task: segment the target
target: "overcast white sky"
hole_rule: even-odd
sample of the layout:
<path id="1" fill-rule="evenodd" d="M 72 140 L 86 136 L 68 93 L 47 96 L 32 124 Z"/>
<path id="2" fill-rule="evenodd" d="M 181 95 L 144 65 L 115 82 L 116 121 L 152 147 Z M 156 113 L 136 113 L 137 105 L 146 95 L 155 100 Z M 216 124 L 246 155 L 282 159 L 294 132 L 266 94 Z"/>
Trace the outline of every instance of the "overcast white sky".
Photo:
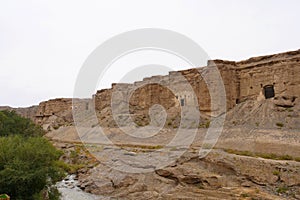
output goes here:
<path id="1" fill-rule="evenodd" d="M 0 89 L 1 93 L 0 100 L 0 105 L 21 106 L 29 106 L 51 98 L 62 97 L 72 97 L 74 84 L 78 72 L 81 66 L 90 53 L 100 44 L 111 37 L 126 31 L 141 28 L 158 28 L 169 29 L 184 34 L 202 46 L 211 58 L 215 59 L 240 60 L 253 56 L 269 54 L 300 49 L 300 28 L 299 24 L 300 16 L 300 1 L 296 0 L 263 0 L 236 1 L 222 0 L 217 1 L 209 0 L 205 1 L 197 0 L 117 0 L 89 0 L 85 1 L 67 0 L 0 0 Z M 118 78 L 113 73 L 108 75 L 108 82 L 104 83 L 104 87 L 110 85 L 109 81 L 116 82 Z M 159 64 L 159 60 L 152 62 Z"/>

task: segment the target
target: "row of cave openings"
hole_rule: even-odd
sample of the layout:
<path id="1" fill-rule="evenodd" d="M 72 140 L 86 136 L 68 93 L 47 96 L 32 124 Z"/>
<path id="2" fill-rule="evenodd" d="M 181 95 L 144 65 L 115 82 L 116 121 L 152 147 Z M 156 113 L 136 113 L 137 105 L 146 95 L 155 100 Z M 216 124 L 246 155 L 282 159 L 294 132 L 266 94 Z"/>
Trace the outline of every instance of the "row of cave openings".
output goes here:
<path id="1" fill-rule="evenodd" d="M 263 88 L 263 94 L 265 98 L 265 99 L 269 99 L 274 97 L 275 95 L 274 84 L 272 85 L 267 85 L 263 86 L 261 83 L 261 87 Z M 184 106 L 185 104 L 185 98 L 180 98 L 180 106 Z M 236 99 L 236 104 L 240 103 L 240 100 L 238 99 Z M 176 96 L 176 99 L 178 99 L 178 96 Z"/>
<path id="2" fill-rule="evenodd" d="M 261 83 L 261 86 L 263 90 L 263 94 L 265 98 L 265 99 L 269 99 L 275 97 L 275 92 L 274 87 L 275 83 L 272 84 L 274 85 L 267 85 L 263 86 Z M 184 106 L 185 104 L 185 98 L 180 98 L 180 106 Z M 240 100 L 238 99 L 236 99 L 236 104 L 240 103 Z M 176 96 L 176 99 L 178 99 L 178 96 Z"/>

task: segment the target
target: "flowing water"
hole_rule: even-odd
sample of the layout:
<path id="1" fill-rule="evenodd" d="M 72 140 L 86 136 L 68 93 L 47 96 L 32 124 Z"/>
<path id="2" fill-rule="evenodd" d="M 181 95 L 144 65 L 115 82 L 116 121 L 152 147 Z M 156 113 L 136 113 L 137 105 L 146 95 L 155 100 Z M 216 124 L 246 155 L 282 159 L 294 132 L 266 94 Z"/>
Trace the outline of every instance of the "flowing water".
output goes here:
<path id="1" fill-rule="evenodd" d="M 82 190 L 77 186 L 78 182 L 76 178 L 76 175 L 72 174 L 73 175 L 68 175 L 65 179 L 57 183 L 56 185 L 58 189 L 61 194 L 61 200 L 102 200 L 106 198 L 100 196 L 87 193 Z"/>

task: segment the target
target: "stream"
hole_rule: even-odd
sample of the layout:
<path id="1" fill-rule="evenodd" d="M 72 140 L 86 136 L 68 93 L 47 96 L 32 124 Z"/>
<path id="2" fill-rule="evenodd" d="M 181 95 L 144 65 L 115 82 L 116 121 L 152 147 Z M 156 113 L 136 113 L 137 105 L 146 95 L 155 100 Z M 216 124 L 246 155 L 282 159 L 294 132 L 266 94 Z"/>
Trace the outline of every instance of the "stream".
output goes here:
<path id="1" fill-rule="evenodd" d="M 61 194 L 61 200 L 102 200 L 107 198 L 100 196 L 88 193 L 87 193 L 82 190 L 77 186 L 78 182 L 77 178 L 76 180 L 76 175 L 72 174 L 73 175 L 69 175 L 66 177 L 61 181 L 56 183 L 56 185 L 58 189 Z"/>

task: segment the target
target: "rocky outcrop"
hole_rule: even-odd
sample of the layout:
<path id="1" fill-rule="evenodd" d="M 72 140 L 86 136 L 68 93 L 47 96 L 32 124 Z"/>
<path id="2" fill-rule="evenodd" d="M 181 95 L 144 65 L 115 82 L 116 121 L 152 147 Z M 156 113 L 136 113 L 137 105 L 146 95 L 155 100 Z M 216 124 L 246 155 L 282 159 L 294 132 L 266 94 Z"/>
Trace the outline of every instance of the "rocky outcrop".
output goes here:
<path id="1" fill-rule="evenodd" d="M 88 136 L 92 144 L 86 146 L 99 161 L 99 165 L 78 171 L 79 187 L 87 192 L 108 197 L 123 199 L 139 199 L 143 197 L 147 199 L 203 199 L 207 198 L 214 199 L 300 199 L 299 187 L 300 183 L 299 158 L 299 116 L 300 110 L 299 89 L 300 51 L 295 51 L 269 56 L 264 56 L 237 62 L 219 60 L 209 61 L 207 67 L 176 72 L 170 72 L 168 76 L 155 76 L 133 84 L 113 84 L 112 89 L 100 90 L 93 97 L 98 118 L 105 134 L 116 147 L 110 144 L 103 143 L 97 144 L 91 132 Z M 207 130 L 205 126 L 200 126 L 192 145 L 183 155 L 165 167 L 157 169 L 146 159 L 131 165 L 135 168 L 156 169 L 148 173 L 129 173 L 116 170 L 111 166 L 118 166 L 124 164 L 124 160 L 129 162 L 129 157 L 134 157 L 155 152 L 161 155 L 157 149 L 165 146 L 173 137 L 181 117 L 186 107 L 193 106 L 202 112 L 200 123 L 210 120 L 216 111 L 211 109 L 211 95 L 217 94 L 218 90 L 215 85 L 211 83 L 210 94 L 206 83 L 202 76 L 210 74 L 213 67 L 217 66 L 225 86 L 227 113 L 224 129 L 214 149 L 204 158 L 200 159 L 198 153 L 201 145 L 204 149 L 203 139 Z M 131 137 L 114 126 L 119 126 L 113 116 L 118 118 L 122 122 L 121 126 L 128 126 L 131 116 L 137 126 L 145 126 L 151 123 L 151 112 L 162 111 L 162 107 L 152 108 L 157 104 L 161 105 L 167 113 L 167 123 L 170 127 L 160 130 L 159 134 L 145 139 Z M 77 143 L 81 141 L 74 126 L 60 128 L 45 135 L 56 141 L 61 141 Z M 53 112 L 51 116 L 43 116 L 45 122 L 54 116 L 65 116 L 64 110 L 70 111 L 70 101 L 57 100 L 59 111 L 53 111 L 50 106 L 55 102 L 48 102 L 49 107 L 41 105 L 42 111 L 47 114 Z M 168 149 L 168 153 L 179 151 L 179 146 Z M 146 135 L 148 128 L 140 132 Z M 187 138 L 190 129 L 185 131 Z"/>
<path id="2" fill-rule="evenodd" d="M 45 130 L 52 130 L 64 125 L 73 124 L 72 109 L 78 109 L 87 110 L 95 108 L 100 124 L 104 127 L 109 127 L 126 126 L 131 123 L 131 118 L 136 126 L 145 126 L 153 122 L 151 118 L 151 113 L 161 116 L 162 112 L 157 111 L 164 111 L 166 115 L 166 122 L 164 126 L 175 128 L 179 127 L 183 116 L 192 116 L 186 110 L 192 107 L 200 111 L 201 115 L 199 124 L 194 123 L 191 127 L 199 127 L 206 126 L 212 118 L 224 113 L 223 106 L 225 106 L 227 111 L 233 108 L 247 100 L 251 100 L 260 102 L 270 98 L 278 109 L 284 108 L 288 108 L 292 109 L 299 102 L 300 86 L 300 50 L 277 54 L 257 57 L 238 62 L 221 60 L 208 60 L 207 66 L 179 71 L 172 71 L 166 76 L 156 76 L 150 77 L 132 84 L 113 84 L 111 89 L 100 90 L 90 99 L 78 101 L 78 105 L 72 106 L 72 99 L 65 98 L 53 99 L 41 103 L 36 107 L 13 109 L 23 116 L 31 118 L 37 123 L 43 125 Z M 222 94 L 221 86 L 218 83 L 218 73 L 220 74 L 221 80 L 224 84 L 225 94 Z M 225 100 L 225 105 L 217 97 Z M 165 121 L 159 118 L 158 121 Z"/>
<path id="3" fill-rule="evenodd" d="M 7 106 L 0 106 L 0 110 L 5 110 L 14 111 L 23 117 L 28 118 L 34 121 L 35 121 L 36 117 L 37 109 L 38 111 L 38 106 L 34 106 L 23 108 L 14 108 Z"/>
<path id="4" fill-rule="evenodd" d="M 76 102 L 73 106 L 73 99 L 71 98 L 56 98 L 58 99 L 53 99 L 46 101 L 40 103 L 37 110 L 35 114 L 34 121 L 39 124 L 43 126 L 44 129 L 48 131 L 59 128 L 61 126 L 65 126 L 72 125 L 74 121 L 72 113 L 72 109 L 76 109 L 87 110 L 91 109 L 92 104 L 91 99 L 81 99 L 79 103 Z"/>
<path id="5" fill-rule="evenodd" d="M 279 199 L 288 197 L 292 198 L 300 195 L 298 188 L 300 183 L 299 168 L 299 163 L 292 161 L 279 161 L 229 154 L 219 150 L 211 152 L 205 159 L 199 159 L 198 154 L 189 149 L 176 163 L 162 169 L 158 169 L 151 173 L 135 174 L 120 172 L 102 164 L 100 164 L 89 171 L 88 173 L 79 175 L 79 184 L 85 191 L 104 196 L 128 199 L 140 199 L 141 196 L 147 196 L 147 199 L 173 199 L 184 198 L 199 199 L 208 197 L 211 199 L 242 199 L 246 197 L 254 199 Z"/>
<path id="6" fill-rule="evenodd" d="M 216 66 L 222 78 L 226 94 L 226 109 L 230 110 L 238 104 L 247 100 L 256 100 L 260 101 L 270 98 L 274 98 L 274 104 L 283 107 L 293 107 L 299 97 L 300 91 L 300 56 L 300 50 L 266 56 L 256 57 L 246 60 L 238 62 L 218 60 L 212 60 L 204 67 L 185 70 L 175 72 L 171 72 L 166 76 L 153 76 L 132 84 L 113 84 L 113 88 L 98 91 L 94 96 L 95 105 L 99 118 L 101 124 L 105 126 L 115 126 L 116 124 L 112 116 L 112 112 L 111 108 L 117 110 L 118 118 L 121 114 L 123 118 L 128 118 L 128 114 L 121 111 L 125 109 L 128 104 L 130 108 L 130 113 L 134 118 L 137 125 L 143 126 L 149 124 L 149 115 L 148 113 L 152 105 L 158 104 L 162 105 L 166 110 L 167 114 L 167 121 L 170 126 L 178 127 L 180 123 L 180 117 L 182 109 L 189 106 L 196 107 L 203 115 L 200 121 L 200 125 L 206 120 L 215 115 L 216 111 L 221 110 L 221 105 L 218 104 L 218 98 L 212 107 L 212 100 L 218 97 L 220 92 L 216 74 L 213 72 Z"/>

